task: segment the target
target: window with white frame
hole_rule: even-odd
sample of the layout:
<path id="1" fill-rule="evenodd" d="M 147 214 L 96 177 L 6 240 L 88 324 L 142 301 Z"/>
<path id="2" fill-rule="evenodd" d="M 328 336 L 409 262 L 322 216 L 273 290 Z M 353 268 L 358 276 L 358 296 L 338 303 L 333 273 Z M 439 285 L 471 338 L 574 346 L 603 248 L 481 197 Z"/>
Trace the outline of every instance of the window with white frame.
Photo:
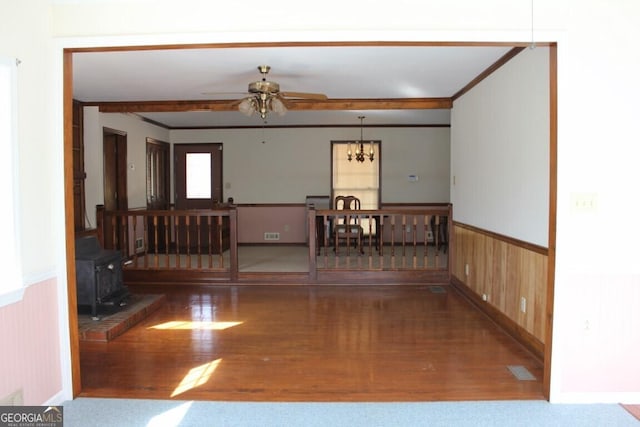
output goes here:
<path id="1" fill-rule="evenodd" d="M 366 210 L 379 209 L 380 199 L 380 141 L 374 141 L 372 145 L 374 160 L 370 161 L 367 157 L 364 162 L 359 162 L 354 159 L 348 161 L 348 155 L 349 143 L 340 141 L 332 141 L 332 198 L 334 201 L 336 196 L 345 196 L 352 195 L 360 199 L 361 205 L 361 209 Z M 366 151 L 370 150 L 369 144 L 367 144 Z"/>
<path id="2" fill-rule="evenodd" d="M 18 206 L 17 191 L 17 72 L 17 59 L 0 56 L 0 142 L 3 155 L 0 159 L 0 200 L 7 204 L 2 208 L 5 214 L 3 224 L 3 246 L 7 252 L 0 259 L 0 264 L 3 274 L 3 278 L 0 282 L 0 306 L 12 303 L 21 299 L 23 288 L 20 268 L 19 245 L 19 228 L 17 210 Z"/>

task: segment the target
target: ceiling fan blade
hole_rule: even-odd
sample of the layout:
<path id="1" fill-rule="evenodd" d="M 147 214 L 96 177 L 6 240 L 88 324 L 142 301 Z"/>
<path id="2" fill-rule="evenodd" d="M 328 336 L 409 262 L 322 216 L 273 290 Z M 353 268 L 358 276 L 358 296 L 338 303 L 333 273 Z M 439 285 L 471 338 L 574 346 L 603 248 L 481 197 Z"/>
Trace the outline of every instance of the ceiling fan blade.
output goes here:
<path id="1" fill-rule="evenodd" d="M 284 97 L 282 93 L 278 93 L 275 97 L 276 98 L 284 105 L 284 107 L 288 109 L 291 108 L 291 104 L 287 98 Z"/>
<path id="2" fill-rule="evenodd" d="M 212 96 L 229 96 L 234 95 L 232 96 L 244 95 L 248 95 L 247 92 L 243 92 L 237 91 L 239 92 L 201 92 L 201 95 Z"/>
<path id="3" fill-rule="evenodd" d="M 318 93 L 291 92 L 280 92 L 280 95 L 287 98 L 299 98 L 308 99 L 323 100 L 327 100 L 328 98 L 326 95 Z"/>

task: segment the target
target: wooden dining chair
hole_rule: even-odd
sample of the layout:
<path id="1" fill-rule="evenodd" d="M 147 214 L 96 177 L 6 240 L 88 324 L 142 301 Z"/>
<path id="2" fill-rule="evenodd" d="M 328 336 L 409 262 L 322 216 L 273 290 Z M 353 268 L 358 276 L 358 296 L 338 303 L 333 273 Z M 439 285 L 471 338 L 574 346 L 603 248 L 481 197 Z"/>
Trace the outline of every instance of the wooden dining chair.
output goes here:
<path id="1" fill-rule="evenodd" d="M 345 240 L 348 251 L 351 243 L 355 246 L 360 253 L 364 253 L 362 245 L 363 228 L 360 224 L 360 217 L 357 213 L 361 207 L 360 201 L 356 196 L 338 196 L 335 198 L 334 209 L 344 211 L 344 214 L 336 217 L 333 232 L 335 248 L 337 254 L 340 240 Z"/>

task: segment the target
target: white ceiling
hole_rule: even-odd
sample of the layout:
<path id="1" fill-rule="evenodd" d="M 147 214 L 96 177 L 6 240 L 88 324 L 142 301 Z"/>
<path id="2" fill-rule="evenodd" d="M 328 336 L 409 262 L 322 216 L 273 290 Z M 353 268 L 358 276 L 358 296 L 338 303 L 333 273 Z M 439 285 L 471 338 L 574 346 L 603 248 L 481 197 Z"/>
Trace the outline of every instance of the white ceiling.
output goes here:
<path id="1" fill-rule="evenodd" d="M 76 52 L 73 56 L 73 78 L 74 98 L 84 102 L 165 101 L 226 99 L 239 99 L 246 95 L 248 83 L 262 79 L 256 66 L 264 64 L 272 66 L 268 79 L 280 84 L 280 91 L 323 93 L 330 99 L 426 98 L 449 98 L 465 86 L 509 51 L 511 46 L 337 46 L 231 47 L 85 52 Z M 366 116 L 365 125 L 419 125 L 450 124 L 449 110 L 406 110 L 289 111 L 282 117 L 272 113 L 267 118 L 267 126 L 326 125 L 359 125 L 358 115 Z M 257 115 L 248 117 L 236 111 L 196 111 L 192 112 L 147 112 L 138 114 L 171 128 L 195 127 L 262 126 L 264 121 Z"/>

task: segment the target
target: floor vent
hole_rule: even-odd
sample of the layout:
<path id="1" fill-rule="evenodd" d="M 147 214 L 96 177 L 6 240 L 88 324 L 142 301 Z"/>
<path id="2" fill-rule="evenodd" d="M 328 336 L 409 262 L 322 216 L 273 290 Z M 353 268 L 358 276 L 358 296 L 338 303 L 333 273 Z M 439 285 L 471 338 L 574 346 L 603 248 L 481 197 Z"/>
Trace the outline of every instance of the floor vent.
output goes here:
<path id="1" fill-rule="evenodd" d="M 431 293 L 439 294 L 443 294 L 447 292 L 446 291 L 444 287 L 440 286 L 430 286 L 429 289 Z"/>
<path id="2" fill-rule="evenodd" d="M 265 232 L 264 235 L 264 239 L 265 241 L 270 240 L 268 241 L 280 240 L 280 236 L 279 232 Z"/>
<path id="3" fill-rule="evenodd" d="M 509 365 L 507 367 L 512 374 L 520 381 L 535 381 L 536 379 L 534 375 L 528 370 L 524 366 L 518 365 Z"/>

